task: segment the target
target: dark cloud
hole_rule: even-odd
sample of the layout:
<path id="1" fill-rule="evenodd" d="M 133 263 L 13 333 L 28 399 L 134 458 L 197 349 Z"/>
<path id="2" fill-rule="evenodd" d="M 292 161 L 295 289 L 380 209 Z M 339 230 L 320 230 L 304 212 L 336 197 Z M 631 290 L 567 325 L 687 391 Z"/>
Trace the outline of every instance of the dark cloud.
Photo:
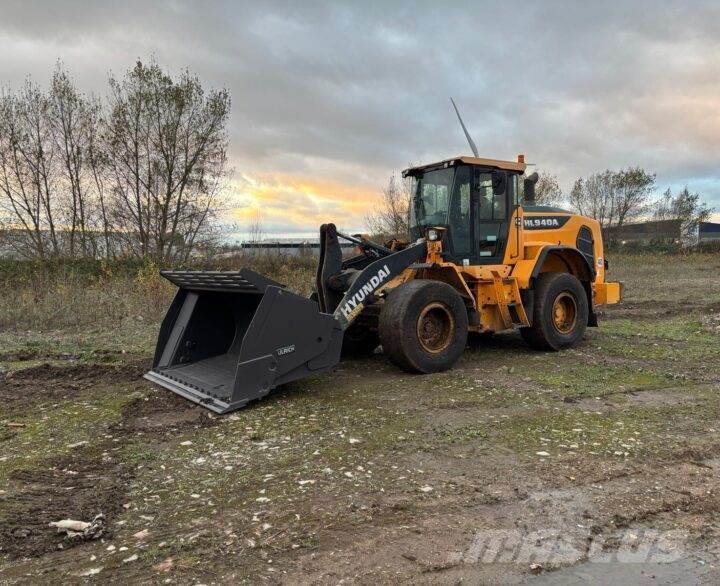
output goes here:
<path id="1" fill-rule="evenodd" d="M 638 163 L 657 173 L 661 185 L 696 185 L 720 208 L 720 113 L 717 98 L 720 93 L 720 5 L 716 2 L 465 2 L 449 3 L 350 2 L 344 3 L 282 2 L 80 2 L 4 2 L 0 31 L 5 58 L 0 63 L 0 79 L 15 86 L 29 73 L 38 80 L 48 77 L 56 59 L 61 59 L 83 87 L 102 92 L 108 71 L 120 73 L 137 58 L 152 55 L 173 70 L 188 67 L 210 85 L 228 87 L 233 95 L 232 159 L 240 173 L 293 174 L 377 187 L 393 169 L 468 151 L 447 97 L 455 96 L 483 154 L 513 159 L 520 151 L 543 168 L 557 173 L 566 187 L 580 174 Z"/>

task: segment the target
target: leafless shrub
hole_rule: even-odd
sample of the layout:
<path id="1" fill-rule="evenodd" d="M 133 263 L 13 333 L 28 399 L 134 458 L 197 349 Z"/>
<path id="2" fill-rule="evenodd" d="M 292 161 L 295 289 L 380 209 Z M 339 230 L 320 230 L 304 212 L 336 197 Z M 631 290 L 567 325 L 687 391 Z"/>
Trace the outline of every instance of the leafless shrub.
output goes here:
<path id="1" fill-rule="evenodd" d="M 383 239 L 398 238 L 406 240 L 409 236 L 409 210 L 412 197 L 412 178 L 399 179 L 393 174 L 382 191 L 382 195 L 378 210 L 367 214 L 365 221 L 373 236 Z"/>

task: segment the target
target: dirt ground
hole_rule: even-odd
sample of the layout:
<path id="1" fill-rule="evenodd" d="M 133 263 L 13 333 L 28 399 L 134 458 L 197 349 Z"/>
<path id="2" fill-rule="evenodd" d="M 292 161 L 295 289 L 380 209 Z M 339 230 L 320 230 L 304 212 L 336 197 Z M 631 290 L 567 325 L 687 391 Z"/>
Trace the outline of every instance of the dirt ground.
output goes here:
<path id="1" fill-rule="evenodd" d="M 627 256 L 612 260 L 612 277 L 626 281 L 626 302 L 601 310 L 600 323 L 577 348 L 557 354 L 531 351 L 515 333 L 474 341 L 454 371 L 421 377 L 398 372 L 380 356 L 343 363 L 330 373 L 289 385 L 250 407 L 219 418 L 141 379 L 149 364 L 156 324 L 143 324 L 132 348 L 105 332 L 0 331 L 0 582 L 98 582 L 207 584 L 264 583 L 568 583 L 583 580 L 654 583 L 713 583 L 720 565 L 720 256 L 699 255 L 683 257 Z M 107 518 L 107 534 L 93 541 L 69 540 L 47 524 L 65 518 L 89 521 L 100 512 Z"/>

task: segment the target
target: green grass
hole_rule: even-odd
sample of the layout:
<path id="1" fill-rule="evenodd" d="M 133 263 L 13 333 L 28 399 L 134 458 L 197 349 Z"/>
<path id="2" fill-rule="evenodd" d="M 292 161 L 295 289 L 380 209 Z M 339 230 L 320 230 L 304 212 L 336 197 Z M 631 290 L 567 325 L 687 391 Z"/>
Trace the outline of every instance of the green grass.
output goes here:
<path id="1" fill-rule="evenodd" d="M 484 439 L 488 438 L 488 426 L 481 424 L 469 424 L 460 427 L 435 430 L 434 435 L 433 448 L 449 444 L 462 444 L 479 439 Z"/>
<path id="2" fill-rule="evenodd" d="M 674 380 L 666 374 L 643 369 L 639 367 L 620 366 L 601 364 L 574 364 L 560 363 L 543 370 L 529 372 L 528 376 L 548 388 L 570 397 L 589 397 L 602 396 L 614 393 L 639 390 L 646 390 L 665 387 Z"/>
<path id="3" fill-rule="evenodd" d="M 497 409 L 538 405 L 544 402 L 543 393 L 528 387 L 523 381 L 536 371 L 537 365 L 532 364 L 513 374 L 501 367 L 486 365 L 492 376 L 488 376 L 482 369 L 475 374 L 459 371 L 451 371 L 430 377 L 420 377 L 414 387 L 415 395 L 425 408 L 456 409 L 478 408 L 487 409 Z"/>
<path id="4" fill-rule="evenodd" d="M 38 363 L 48 362 L 60 364 L 72 362 L 95 363 L 107 363 L 118 362 L 126 355 L 148 355 L 154 350 L 157 334 L 157 324 L 127 319 L 113 327 L 103 326 L 82 329 L 78 331 L 64 329 L 48 331 L 0 331 L 0 368 L 15 369 L 24 364 L 28 367 Z"/>
<path id="5" fill-rule="evenodd" d="M 711 333 L 704 328 L 697 315 L 681 315 L 665 319 L 641 320 L 620 319 L 608 320 L 603 323 L 599 343 L 604 349 L 614 355 L 640 359 L 657 360 L 667 360 L 674 362 L 692 360 L 706 360 L 720 357 L 720 342 L 717 335 Z"/>
<path id="6" fill-rule="evenodd" d="M 712 337 L 705 332 L 697 316 L 687 315 L 679 315 L 664 319 L 643 320 L 615 319 L 604 322 L 602 328 L 604 333 L 635 337 L 687 342 L 693 341 L 712 342 Z"/>
<path id="7" fill-rule="evenodd" d="M 720 397 L 714 387 L 695 387 L 688 391 L 688 400 L 677 404 L 633 405 L 607 411 L 544 409 L 522 415 L 511 421 L 501 422 L 494 438 L 520 453 L 537 458 L 537 452 L 548 452 L 552 458 L 572 451 L 591 457 L 649 457 L 670 458 L 674 451 L 691 444 L 697 437 L 703 442 L 715 436 L 714 427 L 720 415 Z"/>
<path id="8" fill-rule="evenodd" d="M 655 412 L 639 409 L 634 409 L 620 412 L 600 413 L 579 411 L 570 413 L 564 412 L 544 411 L 523 417 L 508 425 L 498 433 L 500 440 L 516 451 L 531 456 L 539 456 L 538 452 L 546 452 L 555 457 L 575 451 L 588 455 L 628 457 L 644 455 L 649 448 L 649 437 L 654 439 L 659 427 L 659 415 Z"/>

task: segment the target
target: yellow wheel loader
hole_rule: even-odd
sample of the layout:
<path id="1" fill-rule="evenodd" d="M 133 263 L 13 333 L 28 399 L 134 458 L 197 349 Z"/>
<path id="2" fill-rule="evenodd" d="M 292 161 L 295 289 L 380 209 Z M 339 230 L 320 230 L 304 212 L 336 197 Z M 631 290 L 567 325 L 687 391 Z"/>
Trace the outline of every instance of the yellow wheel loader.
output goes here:
<path id="1" fill-rule="evenodd" d="M 580 342 L 587 326 L 597 326 L 596 307 L 620 301 L 621 283 L 606 281 L 607 268 L 599 222 L 558 208 L 535 205 L 534 190 L 537 174 L 525 177 L 525 160 L 506 161 L 463 156 L 405 170 L 404 176 L 412 179 L 415 185 L 410 212 L 410 242 L 382 246 L 364 238 L 341 234 L 332 223 L 321 227 L 316 292 L 309 300 L 287 290 L 280 284 L 245 268 L 235 272 L 165 271 L 161 274 L 180 288 L 161 326 L 152 368 L 145 377 L 220 414 L 231 411 L 261 397 L 278 385 L 333 368 L 344 354 L 374 350 L 379 344 L 392 363 L 409 372 L 428 373 L 450 369 L 465 349 L 469 332 L 488 333 L 517 329 L 530 346 L 545 350 L 561 350 Z M 339 238 L 356 243 L 358 255 L 343 259 Z"/>

